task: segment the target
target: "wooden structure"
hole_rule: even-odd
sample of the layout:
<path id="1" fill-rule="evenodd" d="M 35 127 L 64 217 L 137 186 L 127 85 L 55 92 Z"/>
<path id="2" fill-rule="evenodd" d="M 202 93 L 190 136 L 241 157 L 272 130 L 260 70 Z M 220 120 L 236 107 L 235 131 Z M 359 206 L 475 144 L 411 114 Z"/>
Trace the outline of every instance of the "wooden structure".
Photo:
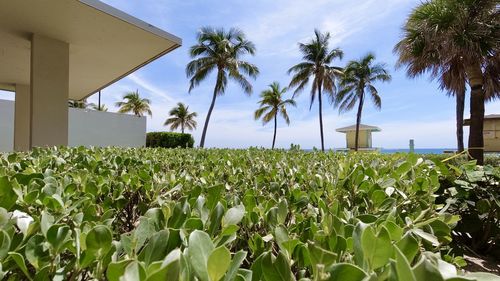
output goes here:
<path id="1" fill-rule="evenodd" d="M 500 152 L 500 114 L 492 114 L 488 115 L 485 115 L 484 120 L 483 126 L 484 150 L 486 152 Z M 466 126 L 470 125 L 470 119 L 464 119 L 464 125 Z"/>
<path id="2" fill-rule="evenodd" d="M 359 129 L 358 150 L 373 150 L 372 143 L 372 132 L 379 132 L 382 130 L 375 126 L 360 124 Z M 353 125 L 345 127 L 336 129 L 337 132 L 346 133 L 346 147 L 349 149 L 354 149 L 355 145 L 356 125 Z"/>

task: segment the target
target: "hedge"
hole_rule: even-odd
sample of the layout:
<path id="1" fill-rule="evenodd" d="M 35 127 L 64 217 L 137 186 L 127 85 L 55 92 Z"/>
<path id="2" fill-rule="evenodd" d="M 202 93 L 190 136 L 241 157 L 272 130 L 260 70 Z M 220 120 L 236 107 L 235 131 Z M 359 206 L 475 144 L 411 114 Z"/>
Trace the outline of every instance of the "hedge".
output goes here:
<path id="1" fill-rule="evenodd" d="M 192 148 L 194 144 L 194 140 L 191 134 L 170 132 L 148 132 L 146 139 L 146 147 L 153 147 L 174 148 L 178 147 L 187 148 Z"/>

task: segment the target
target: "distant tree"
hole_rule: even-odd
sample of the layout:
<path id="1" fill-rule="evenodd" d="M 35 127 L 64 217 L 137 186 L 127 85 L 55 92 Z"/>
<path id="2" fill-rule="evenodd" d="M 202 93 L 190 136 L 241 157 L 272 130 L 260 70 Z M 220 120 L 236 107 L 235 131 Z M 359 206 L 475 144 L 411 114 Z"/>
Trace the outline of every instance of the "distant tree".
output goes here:
<path id="1" fill-rule="evenodd" d="M 252 94 L 252 86 L 245 76 L 245 75 L 255 79 L 259 72 L 258 68 L 254 65 L 240 59 L 244 54 L 255 55 L 255 46 L 251 41 L 247 40 L 244 33 L 237 29 L 232 28 L 228 31 L 222 29 L 215 29 L 211 27 L 203 27 L 197 34 L 197 43 L 190 48 L 190 56 L 194 59 L 186 66 L 186 73 L 190 80 L 189 92 L 207 78 L 210 73 L 216 71 L 216 81 L 211 102 L 204 125 L 200 143 L 200 147 L 204 147 L 206 134 L 210 118 L 218 95 L 223 95 L 226 89 L 228 78 L 239 84 L 246 94 Z"/>
<path id="2" fill-rule="evenodd" d="M 335 104 L 341 112 L 351 111 L 358 102 L 355 138 L 355 150 L 357 151 L 359 147 L 359 127 L 361 123 L 362 111 L 366 95 L 368 93 L 372 100 L 376 108 L 381 109 L 381 100 L 378 91 L 372 83 L 379 81 L 385 82 L 391 80 L 391 77 L 386 69 L 384 64 L 374 64 L 375 56 L 371 53 L 357 61 L 350 61 L 344 69 L 344 74 L 341 79 L 339 92 L 337 94 Z"/>
<path id="3" fill-rule="evenodd" d="M 92 109 L 98 111 L 107 112 L 108 110 L 109 109 L 105 106 L 107 105 L 101 104 L 100 106 L 92 103 L 91 106 Z"/>
<path id="4" fill-rule="evenodd" d="M 68 106 L 71 108 L 77 108 L 84 109 L 88 107 L 89 105 L 86 100 L 87 99 L 84 99 L 80 100 L 68 100 Z"/>
<path id="5" fill-rule="evenodd" d="M 318 97 L 319 109 L 319 116 L 321 145 L 322 151 L 324 151 L 324 140 L 322 110 L 322 91 L 326 92 L 332 97 L 336 91 L 335 79 L 342 74 L 342 68 L 330 65 L 334 59 L 343 57 L 343 52 L 338 48 L 331 50 L 329 48 L 330 33 L 322 34 L 319 30 L 315 30 L 315 37 L 308 43 L 299 43 L 299 49 L 303 56 L 303 62 L 299 63 L 288 70 L 289 74 L 294 73 L 289 88 L 295 88 L 294 96 L 302 91 L 307 85 L 312 77 L 312 83 L 310 105 L 311 108 L 316 96 Z"/>
<path id="6" fill-rule="evenodd" d="M 119 108 L 118 112 L 122 113 L 126 113 L 131 112 L 135 115 L 139 117 L 146 113 L 152 117 L 152 112 L 150 108 L 150 100 L 146 98 L 141 98 L 137 89 L 135 92 L 131 92 L 127 93 L 122 97 L 124 101 L 115 103 Z"/>
<path id="7" fill-rule="evenodd" d="M 463 102 L 466 82 L 471 90 L 470 102 L 471 122 L 468 146 L 470 154 L 479 164 L 483 163 L 484 154 L 483 125 L 485 100 L 494 97 L 499 94 L 500 78 L 499 35 L 498 28 L 500 19 L 498 5 L 498 0 L 427 0 L 415 8 L 410 15 L 403 29 L 404 33 L 403 39 L 396 45 L 395 51 L 399 56 L 398 65 L 406 65 L 408 76 L 413 77 L 429 72 L 431 76 L 440 80 L 441 87 L 457 95 L 457 139 L 460 143 L 461 126 L 463 115 Z"/>
<path id="8" fill-rule="evenodd" d="M 194 118 L 198 116 L 196 112 L 189 112 L 189 106 L 185 106 L 183 103 L 179 102 L 176 107 L 172 108 L 169 113 L 170 117 L 165 121 L 164 126 L 170 125 L 170 130 L 175 130 L 180 127 L 183 134 L 186 128 L 190 130 L 196 129 L 197 123 Z"/>
<path id="9" fill-rule="evenodd" d="M 262 119 L 263 124 L 266 124 L 272 120 L 274 120 L 274 132 L 272 146 L 273 150 L 275 146 L 276 135 L 277 131 L 277 118 L 280 114 L 285 121 L 289 126 L 290 120 L 286 108 L 287 105 L 296 106 L 296 102 L 292 99 L 284 99 L 284 95 L 288 88 L 280 88 L 279 82 L 274 82 L 268 86 L 270 89 L 263 91 L 260 96 L 262 98 L 259 102 L 260 107 L 255 112 L 255 120 Z"/>

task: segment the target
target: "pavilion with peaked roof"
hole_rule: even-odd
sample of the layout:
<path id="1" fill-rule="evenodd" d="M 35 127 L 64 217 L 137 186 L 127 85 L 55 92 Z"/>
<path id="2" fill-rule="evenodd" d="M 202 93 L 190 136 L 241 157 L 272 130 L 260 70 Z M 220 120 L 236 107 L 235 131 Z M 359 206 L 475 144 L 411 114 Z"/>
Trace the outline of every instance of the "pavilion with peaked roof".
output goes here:
<path id="1" fill-rule="evenodd" d="M 372 132 L 380 132 L 381 130 L 379 127 L 362 124 L 360 124 L 359 129 L 358 149 L 363 150 L 373 150 L 372 143 Z M 346 133 L 346 148 L 351 149 L 355 149 L 355 144 L 356 124 L 349 126 L 336 129 L 337 132 Z"/>

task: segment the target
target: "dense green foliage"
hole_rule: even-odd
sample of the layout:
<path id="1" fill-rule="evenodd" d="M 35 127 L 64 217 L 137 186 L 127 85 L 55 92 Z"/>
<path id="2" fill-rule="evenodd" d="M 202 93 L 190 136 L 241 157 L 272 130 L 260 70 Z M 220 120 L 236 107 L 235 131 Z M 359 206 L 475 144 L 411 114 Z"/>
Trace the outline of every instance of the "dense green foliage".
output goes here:
<path id="1" fill-rule="evenodd" d="M 471 189 L 487 174 L 491 182 L 490 189 L 499 189 L 500 168 L 474 166 L 452 167 L 437 161 L 425 160 L 416 155 L 343 154 L 299 151 L 163 149 L 107 149 L 63 148 L 59 149 L 36 149 L 29 153 L 4 154 L 0 156 L 0 273 L 6 280 L 212 280 L 450 280 L 494 280 L 484 274 L 456 277 L 458 272 L 453 264 L 463 264 L 462 258 L 450 255 L 451 230 L 461 218 L 449 213 L 451 205 L 436 202 L 434 193 L 444 187 L 439 184 L 449 179 L 448 189 L 456 185 L 466 186 L 461 171 L 476 178 L 468 184 Z"/>
<path id="2" fill-rule="evenodd" d="M 146 147 L 153 147 L 172 148 L 176 148 L 178 147 L 185 148 L 189 147 L 192 148 L 194 144 L 194 140 L 191 134 L 184 133 L 166 132 L 148 132 L 146 138 Z"/>

